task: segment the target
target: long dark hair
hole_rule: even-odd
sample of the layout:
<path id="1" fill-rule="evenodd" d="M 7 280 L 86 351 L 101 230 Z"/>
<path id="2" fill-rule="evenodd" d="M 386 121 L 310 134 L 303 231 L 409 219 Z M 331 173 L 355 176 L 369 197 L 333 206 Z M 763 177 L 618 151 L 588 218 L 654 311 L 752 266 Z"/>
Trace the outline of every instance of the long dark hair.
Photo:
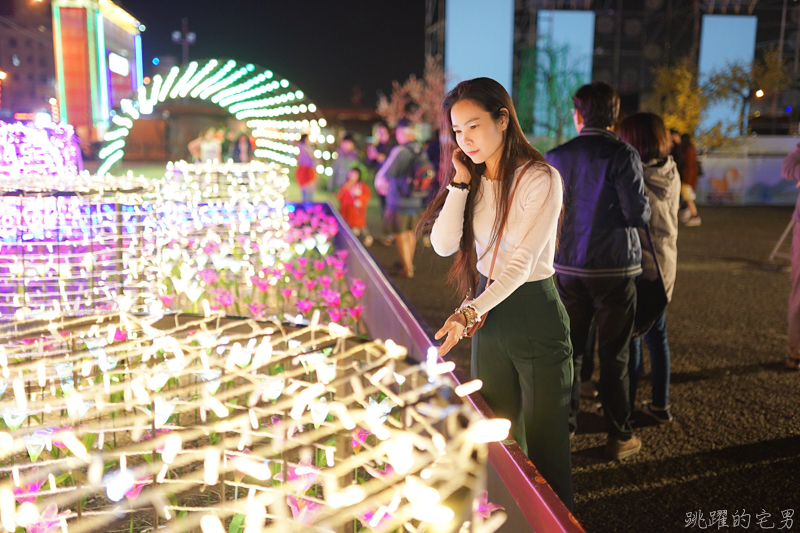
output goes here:
<path id="1" fill-rule="evenodd" d="M 457 144 L 451 121 L 451 109 L 458 101 L 471 100 L 490 113 L 493 120 L 498 120 L 506 109 L 508 116 L 508 126 L 505 132 L 502 153 L 497 170 L 498 185 L 500 190 L 491 240 L 486 251 L 493 247 L 498 237 L 499 228 L 507 218 L 510 210 L 509 199 L 515 170 L 521 166 L 532 161 L 532 168 L 544 170 L 550 176 L 550 170 L 543 157 L 527 140 L 519 124 L 512 100 L 505 88 L 495 80 L 483 77 L 461 82 L 444 97 L 440 110 L 440 129 L 448 132 L 447 141 L 442 146 L 439 193 L 426 208 L 417 227 L 417 234 L 429 231 L 435 222 L 449 192 L 446 188 L 455 173 L 451 160 Z M 456 285 L 460 293 L 475 289 L 477 274 L 476 248 L 473 227 L 474 206 L 480 185 L 481 176 L 485 171 L 485 164 L 475 164 L 467 157 L 464 162 L 470 173 L 471 185 L 467 198 L 460 248 L 448 276 L 448 281 Z"/>

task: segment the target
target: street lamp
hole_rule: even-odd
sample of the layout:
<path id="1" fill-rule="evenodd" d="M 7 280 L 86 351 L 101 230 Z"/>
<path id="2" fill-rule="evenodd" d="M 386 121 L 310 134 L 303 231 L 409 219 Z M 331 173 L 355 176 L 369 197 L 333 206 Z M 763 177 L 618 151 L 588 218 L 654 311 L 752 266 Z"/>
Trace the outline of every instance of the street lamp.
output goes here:
<path id="1" fill-rule="evenodd" d="M 756 91 L 755 96 L 758 98 L 763 97 L 764 93 L 764 91 L 760 89 Z"/>
<path id="2" fill-rule="evenodd" d="M 188 65 L 189 46 L 194 44 L 196 40 L 196 33 L 188 31 L 188 18 L 182 18 L 182 31 L 173 31 L 171 35 L 172 41 L 173 42 L 182 46 L 182 52 L 183 66 Z"/>

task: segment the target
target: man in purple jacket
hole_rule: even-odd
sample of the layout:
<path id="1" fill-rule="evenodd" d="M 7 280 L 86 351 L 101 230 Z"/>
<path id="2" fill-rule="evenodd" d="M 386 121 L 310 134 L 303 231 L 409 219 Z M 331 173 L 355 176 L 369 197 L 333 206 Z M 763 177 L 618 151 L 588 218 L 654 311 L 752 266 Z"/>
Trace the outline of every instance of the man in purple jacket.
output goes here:
<path id="1" fill-rule="evenodd" d="M 641 248 L 637 228 L 646 225 L 650 217 L 649 201 L 644 188 L 642 164 L 638 153 L 610 130 L 617 120 L 619 112 L 619 97 L 612 87 L 601 81 L 580 87 L 573 97 L 573 117 L 578 136 L 546 154 L 546 160 L 560 172 L 564 181 L 564 217 L 554 265 L 559 293 L 570 318 L 570 331 L 573 348 L 574 380 L 569 419 L 571 435 L 577 430 L 577 414 L 580 402 L 580 372 L 591 322 L 595 321 L 599 343 L 600 377 L 598 391 L 609 432 L 606 454 L 618 460 L 637 453 L 641 447 L 641 440 L 634 435 L 630 423 L 629 377 L 628 372 L 629 347 L 634 324 L 636 305 L 635 278 L 641 274 Z"/>

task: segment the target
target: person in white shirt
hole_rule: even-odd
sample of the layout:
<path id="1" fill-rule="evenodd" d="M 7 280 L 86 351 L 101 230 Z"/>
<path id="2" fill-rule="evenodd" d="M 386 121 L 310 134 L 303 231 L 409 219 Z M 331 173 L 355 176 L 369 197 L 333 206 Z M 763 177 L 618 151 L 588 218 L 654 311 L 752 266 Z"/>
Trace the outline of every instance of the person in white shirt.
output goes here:
<path id="1" fill-rule="evenodd" d="M 569 405 L 573 375 L 569 320 L 555 287 L 553 263 L 563 199 L 561 175 L 528 143 L 518 123 L 512 100 L 501 84 L 487 77 L 460 82 L 442 101 L 442 119 L 451 135 L 443 148 L 453 161 L 443 172 L 443 183 L 449 183 L 426 209 L 418 231 L 431 230 L 431 245 L 440 256 L 457 255 L 449 276 L 465 292 L 470 289 L 478 296 L 451 315 L 435 336 L 445 339 L 438 352 L 443 357 L 464 335 L 470 325 L 481 319 L 484 325 L 472 336 L 472 374 L 484 382 L 480 393 L 496 415 L 512 421 L 512 435 L 570 511 L 574 507 L 568 423 Z"/>

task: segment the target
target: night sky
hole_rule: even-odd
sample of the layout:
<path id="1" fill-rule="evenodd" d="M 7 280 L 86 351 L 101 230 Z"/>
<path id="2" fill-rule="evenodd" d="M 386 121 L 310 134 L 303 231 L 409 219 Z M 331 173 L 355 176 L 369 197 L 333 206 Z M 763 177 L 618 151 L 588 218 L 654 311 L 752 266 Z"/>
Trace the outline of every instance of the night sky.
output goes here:
<path id="1" fill-rule="evenodd" d="M 190 59 L 230 58 L 240 62 L 251 62 L 290 80 L 321 107 L 354 107 L 351 99 L 356 85 L 363 93 L 360 107 L 374 107 L 378 91 L 390 94 L 392 80 L 404 81 L 412 72 L 421 76 L 424 63 L 424 32 L 425 10 L 424 0 L 284 0 L 216 0 L 204 2 L 185 0 L 117 0 L 119 4 L 147 27 L 142 35 L 145 75 L 152 67 L 151 58 L 172 55 L 180 62 L 181 46 L 171 42 L 171 31 L 180 30 L 182 17 L 189 17 L 189 30 L 197 33 L 197 41 L 190 49 Z"/>

